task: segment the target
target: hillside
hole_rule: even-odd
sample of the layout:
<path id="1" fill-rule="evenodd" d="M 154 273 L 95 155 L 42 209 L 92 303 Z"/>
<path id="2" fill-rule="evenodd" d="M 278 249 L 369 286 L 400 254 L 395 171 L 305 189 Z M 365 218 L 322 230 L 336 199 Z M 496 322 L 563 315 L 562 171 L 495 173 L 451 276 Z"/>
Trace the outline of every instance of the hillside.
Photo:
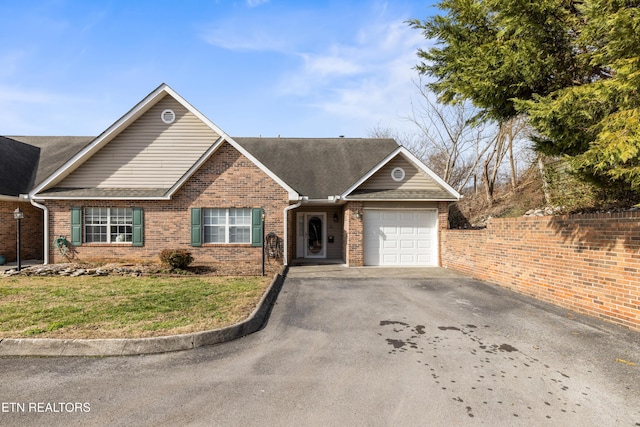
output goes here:
<path id="1" fill-rule="evenodd" d="M 462 200 L 452 205 L 449 212 L 450 228 L 469 228 L 484 227 L 488 218 L 513 217 L 532 215 L 538 216 L 576 213 L 633 210 L 639 210 L 640 197 L 638 193 L 606 191 L 579 180 L 566 171 L 566 165 L 556 161 L 548 164 L 545 168 L 545 177 L 546 185 L 543 185 L 542 175 L 537 165 L 530 167 L 519 180 L 515 190 L 505 183 L 496 189 L 494 204 L 489 207 L 481 188 L 478 193 L 466 192 Z"/>

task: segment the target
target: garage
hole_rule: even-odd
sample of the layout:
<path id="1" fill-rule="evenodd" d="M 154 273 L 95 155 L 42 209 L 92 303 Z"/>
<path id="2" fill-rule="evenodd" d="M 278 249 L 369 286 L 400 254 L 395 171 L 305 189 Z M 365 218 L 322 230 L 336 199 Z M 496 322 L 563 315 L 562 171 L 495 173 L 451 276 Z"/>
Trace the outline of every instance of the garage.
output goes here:
<path id="1" fill-rule="evenodd" d="M 364 209 L 364 264 L 370 266 L 437 266 L 437 211 L 433 209 L 417 210 L 402 210 Z"/>

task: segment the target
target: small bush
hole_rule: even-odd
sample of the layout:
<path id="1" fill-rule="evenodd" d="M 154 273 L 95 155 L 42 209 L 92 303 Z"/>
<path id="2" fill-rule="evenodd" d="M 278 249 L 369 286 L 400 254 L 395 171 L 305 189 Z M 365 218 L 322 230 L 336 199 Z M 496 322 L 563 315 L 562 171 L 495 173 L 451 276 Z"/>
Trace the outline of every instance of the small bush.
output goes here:
<path id="1" fill-rule="evenodd" d="M 164 249 L 160 254 L 160 259 L 162 263 L 169 266 L 174 269 L 185 269 L 192 263 L 194 259 L 189 251 L 182 249 Z"/>

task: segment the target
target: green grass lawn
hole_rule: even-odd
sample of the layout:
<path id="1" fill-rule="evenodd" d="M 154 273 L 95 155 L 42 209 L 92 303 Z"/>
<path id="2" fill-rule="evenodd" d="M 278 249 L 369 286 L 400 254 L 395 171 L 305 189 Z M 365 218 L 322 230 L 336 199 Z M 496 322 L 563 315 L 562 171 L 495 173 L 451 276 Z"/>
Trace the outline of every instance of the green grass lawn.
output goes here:
<path id="1" fill-rule="evenodd" d="M 159 336 L 200 331 L 224 327 L 246 319 L 254 309 L 271 282 L 272 278 L 264 277 L 129 277 L 117 276 L 95 277 L 20 277 L 0 278 L 0 338 L 44 337 L 49 338 L 126 338 Z"/>

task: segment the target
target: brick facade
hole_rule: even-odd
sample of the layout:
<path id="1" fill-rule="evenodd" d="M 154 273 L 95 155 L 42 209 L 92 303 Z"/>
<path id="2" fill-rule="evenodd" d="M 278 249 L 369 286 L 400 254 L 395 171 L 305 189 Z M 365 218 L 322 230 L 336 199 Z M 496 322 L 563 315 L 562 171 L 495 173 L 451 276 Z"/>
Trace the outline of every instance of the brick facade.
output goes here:
<path id="1" fill-rule="evenodd" d="M 19 207 L 24 214 L 24 219 L 21 220 L 21 260 L 42 260 L 44 255 L 43 252 L 43 237 L 44 215 L 42 210 L 35 207 L 29 203 L 19 202 L 0 201 L 0 255 L 6 256 L 6 262 L 15 262 L 17 249 L 17 222 L 13 217 L 14 210 Z"/>
<path id="2" fill-rule="evenodd" d="M 455 269 L 472 276 L 574 311 L 593 316 L 640 331 L 640 212 L 627 213 L 581 215 L 554 217 L 495 219 L 490 220 L 486 229 L 478 230 L 448 230 L 442 233 L 442 266 Z"/>
<path id="3" fill-rule="evenodd" d="M 343 213 L 344 235 L 344 254 L 347 265 L 353 267 L 359 267 L 364 265 L 364 245 L 363 206 L 362 202 L 355 201 L 349 202 L 345 205 Z"/>
<path id="4" fill-rule="evenodd" d="M 172 200 L 162 201 L 117 201 L 103 200 L 83 201 L 75 200 L 46 202 L 50 210 L 50 242 L 60 235 L 70 239 L 70 207 L 141 207 L 144 211 L 144 246 L 135 248 L 129 244 L 84 244 L 73 249 L 72 257 L 79 261 L 115 260 L 136 262 L 145 260 L 156 261 L 161 250 L 179 248 L 190 249 L 196 262 L 209 263 L 244 261 L 253 264 L 261 263 L 262 249 L 248 244 L 204 244 L 200 247 L 190 247 L 190 211 L 191 207 L 212 208 L 263 208 L 265 212 L 265 233 L 273 232 L 284 237 L 283 210 L 288 204 L 288 193 L 257 167 L 229 144 L 225 143 L 174 195 Z M 51 246 L 51 263 L 68 261 L 58 253 L 57 247 Z"/>

